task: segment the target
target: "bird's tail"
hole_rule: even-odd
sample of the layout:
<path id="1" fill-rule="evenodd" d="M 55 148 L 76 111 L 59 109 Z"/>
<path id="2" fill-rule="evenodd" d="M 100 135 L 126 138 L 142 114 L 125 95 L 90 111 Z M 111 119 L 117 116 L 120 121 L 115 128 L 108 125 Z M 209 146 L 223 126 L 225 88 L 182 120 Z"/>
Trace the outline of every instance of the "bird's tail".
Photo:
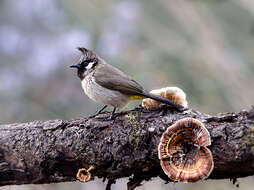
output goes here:
<path id="1" fill-rule="evenodd" d="M 177 109 L 179 111 L 183 111 L 184 109 L 184 107 L 170 100 L 157 95 L 152 94 L 147 92 L 143 92 L 142 95 L 143 96 L 147 98 L 150 98 L 160 102 L 168 105 L 173 108 Z"/>

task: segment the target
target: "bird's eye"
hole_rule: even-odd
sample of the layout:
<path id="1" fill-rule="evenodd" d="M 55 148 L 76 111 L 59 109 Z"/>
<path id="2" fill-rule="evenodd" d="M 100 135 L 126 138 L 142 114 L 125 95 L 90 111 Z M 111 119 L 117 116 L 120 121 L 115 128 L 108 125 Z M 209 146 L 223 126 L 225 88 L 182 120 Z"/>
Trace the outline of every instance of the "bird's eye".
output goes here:
<path id="1" fill-rule="evenodd" d="M 85 66 L 89 63 L 85 60 L 80 63 L 80 64 L 84 66 Z"/>
<path id="2" fill-rule="evenodd" d="M 95 62 L 91 61 L 90 62 L 86 62 L 86 65 L 85 67 L 88 71 L 88 69 L 92 69 L 95 65 Z"/>

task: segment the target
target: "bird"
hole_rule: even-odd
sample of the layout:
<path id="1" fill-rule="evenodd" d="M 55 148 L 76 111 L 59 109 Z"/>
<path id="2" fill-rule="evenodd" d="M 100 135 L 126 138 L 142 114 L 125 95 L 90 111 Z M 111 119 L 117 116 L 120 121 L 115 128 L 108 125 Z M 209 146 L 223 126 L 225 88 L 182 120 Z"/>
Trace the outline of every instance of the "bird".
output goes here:
<path id="1" fill-rule="evenodd" d="M 87 49 L 83 47 L 76 48 L 82 53 L 81 57 L 77 63 L 70 66 L 70 68 L 77 68 L 77 75 L 81 81 L 81 85 L 86 95 L 91 99 L 96 102 L 105 105 L 90 117 L 94 117 L 98 115 L 108 106 L 112 106 L 113 109 L 109 117 L 103 119 L 107 120 L 111 120 L 116 118 L 115 112 L 117 108 L 121 108 L 125 106 L 129 101 L 139 99 L 150 98 L 163 103 L 178 111 L 182 111 L 185 109 L 180 105 L 174 102 L 165 98 L 152 94 L 147 91 L 137 82 L 129 76 L 117 68 L 108 63 L 97 55 L 94 51 Z"/>

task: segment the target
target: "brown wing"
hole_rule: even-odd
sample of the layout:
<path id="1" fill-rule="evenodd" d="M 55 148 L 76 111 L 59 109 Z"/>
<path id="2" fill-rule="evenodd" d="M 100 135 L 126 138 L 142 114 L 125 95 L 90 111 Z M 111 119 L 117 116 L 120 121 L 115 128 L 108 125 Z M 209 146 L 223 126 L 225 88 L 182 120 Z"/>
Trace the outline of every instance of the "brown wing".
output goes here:
<path id="1" fill-rule="evenodd" d="M 122 92 L 122 93 L 130 95 L 139 95 L 143 93 L 143 88 L 135 81 L 118 69 L 108 64 L 100 63 L 102 64 L 98 64 L 95 71 L 94 76 L 97 83 L 105 88 Z"/>

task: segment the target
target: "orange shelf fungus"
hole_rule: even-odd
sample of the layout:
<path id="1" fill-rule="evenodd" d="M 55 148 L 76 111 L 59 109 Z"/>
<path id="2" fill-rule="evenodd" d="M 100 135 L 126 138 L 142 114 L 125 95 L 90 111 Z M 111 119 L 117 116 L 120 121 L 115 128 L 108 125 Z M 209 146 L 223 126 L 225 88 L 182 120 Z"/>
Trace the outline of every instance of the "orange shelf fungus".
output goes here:
<path id="1" fill-rule="evenodd" d="M 214 166 L 213 159 L 211 152 L 206 146 L 212 145 L 211 144 L 210 134 L 203 124 L 198 120 L 191 118 L 186 118 L 178 121 L 174 124 L 167 128 L 167 129 L 163 134 L 160 140 L 158 148 L 158 152 L 161 166 L 163 170 L 168 177 L 174 181 L 185 182 L 195 182 L 204 179 L 208 177 L 212 171 Z"/>
<path id="2" fill-rule="evenodd" d="M 150 91 L 150 93 L 163 97 L 172 101 L 178 104 L 183 106 L 185 108 L 189 107 L 188 106 L 188 104 L 186 100 L 186 96 L 184 92 L 180 88 L 176 87 L 166 87 L 164 88 L 158 89 Z M 155 100 L 148 98 L 144 98 L 142 102 L 142 107 L 143 107 L 147 109 L 155 109 L 161 106 L 162 104 L 162 103 Z"/>
<path id="3" fill-rule="evenodd" d="M 82 168 L 78 170 L 77 175 L 76 174 L 77 179 L 81 182 L 87 182 L 91 180 L 91 175 L 90 171 L 94 169 L 94 166 L 90 166 L 89 169 Z"/>

